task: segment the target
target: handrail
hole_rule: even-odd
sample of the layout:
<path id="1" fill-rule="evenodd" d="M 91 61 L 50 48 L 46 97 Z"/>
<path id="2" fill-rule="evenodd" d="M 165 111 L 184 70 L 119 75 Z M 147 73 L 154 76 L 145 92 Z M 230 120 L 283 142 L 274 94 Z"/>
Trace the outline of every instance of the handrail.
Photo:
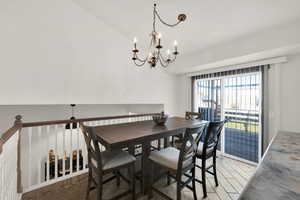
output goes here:
<path id="1" fill-rule="evenodd" d="M 5 132 L 4 133 L 0 138 L 0 154 L 1 154 L 3 149 L 3 145 L 20 129 L 23 127 L 33 127 L 37 126 L 54 125 L 59 124 L 76 123 L 90 121 L 107 120 L 124 118 L 139 117 L 155 115 L 159 114 L 161 113 L 148 113 L 144 114 L 125 115 L 113 116 L 103 117 L 85 118 L 65 120 L 42 121 L 36 122 L 30 122 L 22 123 L 21 118 L 22 120 L 22 116 L 18 115 L 14 118 L 16 119 L 14 125 Z"/>
<path id="2" fill-rule="evenodd" d="M 53 125 L 60 124 L 75 123 L 79 123 L 81 122 L 92 121 L 107 120 L 124 118 L 141 117 L 146 116 L 157 115 L 161 113 L 146 113 L 148 114 L 144 114 L 126 115 L 112 116 L 104 117 L 86 118 L 75 119 L 65 120 L 44 121 L 36 122 L 32 122 L 22 123 L 22 127 L 33 127 L 38 126 Z"/>
<path id="3" fill-rule="evenodd" d="M 14 118 L 16 119 L 13 126 L 10 128 L 5 132 L 4 132 L 0 138 L 0 154 L 2 153 L 4 144 L 19 130 L 22 128 L 22 124 L 21 119 L 23 118 L 19 115 L 18 115 Z"/>

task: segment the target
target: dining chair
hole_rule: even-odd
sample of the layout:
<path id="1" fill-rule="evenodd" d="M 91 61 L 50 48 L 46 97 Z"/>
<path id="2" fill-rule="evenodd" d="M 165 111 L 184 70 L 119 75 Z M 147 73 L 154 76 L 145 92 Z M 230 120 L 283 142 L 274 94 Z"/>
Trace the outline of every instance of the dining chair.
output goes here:
<path id="1" fill-rule="evenodd" d="M 185 115 L 185 119 L 188 120 L 201 120 L 201 115 L 202 117 L 201 113 L 195 112 L 186 111 Z M 183 140 L 183 136 L 184 135 L 183 133 L 178 135 L 172 136 L 172 146 L 175 147 L 180 148 L 181 143 L 182 145 Z"/>
<path id="2" fill-rule="evenodd" d="M 155 151 L 150 154 L 149 159 L 151 163 L 151 176 L 150 184 L 151 182 L 151 187 L 148 198 L 151 199 L 153 195 L 152 189 L 155 191 L 166 199 L 172 199 L 162 192 L 157 189 L 153 186 L 156 180 L 154 182 L 154 166 L 161 166 L 167 170 L 167 175 L 171 177 L 176 180 L 177 184 L 177 200 L 181 200 L 181 191 L 185 186 L 193 192 L 194 199 L 198 199 L 197 198 L 195 183 L 195 167 L 196 169 L 195 157 L 197 150 L 197 140 L 199 140 L 202 133 L 206 124 L 202 124 L 198 126 L 191 128 L 187 128 L 185 132 L 183 140 L 183 144 L 180 150 L 176 149 L 178 148 L 170 147 L 166 148 L 159 151 Z M 188 179 L 184 181 L 182 177 L 187 175 Z M 186 174 L 191 172 L 193 174 L 190 176 Z M 188 185 L 192 182 L 192 186 Z M 196 137 L 194 136 L 196 133 Z"/>
<path id="3" fill-rule="evenodd" d="M 85 139 L 86 144 L 88 153 L 88 184 L 86 196 L 86 199 L 89 199 L 89 194 L 91 190 L 96 189 L 97 191 L 97 200 L 102 200 L 103 188 L 103 184 L 107 183 L 113 180 L 119 176 L 114 175 L 104 181 L 104 175 L 109 173 L 116 174 L 116 172 L 120 175 L 120 177 L 130 184 L 130 189 L 114 197 L 113 199 L 117 199 L 122 197 L 127 194 L 132 193 L 132 199 L 135 200 L 135 176 L 134 178 L 135 170 L 135 164 L 136 158 L 128 153 L 124 151 L 120 150 L 104 151 L 100 152 L 99 141 L 95 133 L 94 127 L 84 126 L 81 122 L 80 126 Z M 119 170 L 127 167 L 131 180 L 127 180 L 123 175 L 119 174 Z M 118 181 L 117 179 L 117 185 L 119 185 Z M 92 184 L 94 185 L 92 188 Z"/>
<path id="4" fill-rule="evenodd" d="M 218 145 L 220 138 L 221 133 L 223 129 L 224 124 L 228 121 L 225 120 L 224 121 L 210 122 L 209 123 L 207 129 L 201 137 L 197 145 L 198 146 L 196 156 L 197 159 L 201 159 L 201 166 L 200 166 L 196 164 L 196 167 L 201 169 L 201 174 L 202 180 L 200 180 L 196 179 L 196 181 L 202 184 L 204 198 L 207 197 L 206 182 L 206 172 L 214 176 L 216 187 L 218 186 L 217 172 L 216 167 L 216 154 Z M 213 158 L 213 164 L 207 167 L 206 165 L 206 161 L 211 158 Z M 208 171 L 213 167 L 213 171 Z"/>

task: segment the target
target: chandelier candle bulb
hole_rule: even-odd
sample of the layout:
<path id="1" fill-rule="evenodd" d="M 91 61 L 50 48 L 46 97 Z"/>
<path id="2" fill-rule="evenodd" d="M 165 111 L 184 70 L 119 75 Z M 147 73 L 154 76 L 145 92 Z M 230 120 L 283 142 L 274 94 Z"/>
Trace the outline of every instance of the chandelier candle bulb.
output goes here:
<path id="1" fill-rule="evenodd" d="M 158 49 L 161 49 L 162 48 L 161 43 L 161 37 L 162 37 L 161 33 L 157 33 L 158 43 L 159 44 L 155 47 Z"/>
<path id="2" fill-rule="evenodd" d="M 134 48 L 136 51 L 137 47 L 137 39 L 138 38 L 134 37 Z"/>
<path id="3" fill-rule="evenodd" d="M 158 33 L 158 42 L 160 47 L 161 41 L 161 37 L 162 37 L 161 33 Z"/>
<path id="4" fill-rule="evenodd" d="M 171 55 L 170 54 L 170 50 L 168 48 L 167 52 L 167 56 L 169 60 Z"/>
<path id="5" fill-rule="evenodd" d="M 175 52 L 177 52 L 177 49 L 178 43 L 175 39 L 174 44 Z"/>

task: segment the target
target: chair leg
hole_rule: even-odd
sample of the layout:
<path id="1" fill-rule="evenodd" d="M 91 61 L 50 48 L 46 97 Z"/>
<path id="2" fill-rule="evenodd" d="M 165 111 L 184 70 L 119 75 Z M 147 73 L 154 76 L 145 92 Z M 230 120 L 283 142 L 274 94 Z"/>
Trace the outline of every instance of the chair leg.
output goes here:
<path id="1" fill-rule="evenodd" d="M 172 147 L 175 147 L 175 139 L 173 135 L 171 139 Z"/>
<path id="2" fill-rule="evenodd" d="M 217 188 L 219 184 L 218 183 L 217 175 L 216 164 L 216 152 L 213 157 L 213 164 L 214 178 L 216 186 Z"/>
<path id="3" fill-rule="evenodd" d="M 167 185 L 170 185 L 171 184 L 171 180 L 170 173 L 168 170 L 167 175 Z"/>
<path id="4" fill-rule="evenodd" d="M 130 168 L 131 182 L 131 188 L 132 196 L 132 200 L 135 200 L 136 199 L 135 184 L 135 166 L 134 162 Z"/>
<path id="5" fill-rule="evenodd" d="M 161 150 L 161 139 L 159 139 L 158 142 L 158 150 Z"/>
<path id="6" fill-rule="evenodd" d="M 201 168 L 202 176 L 202 183 L 203 193 L 203 197 L 205 198 L 207 197 L 206 184 L 206 160 L 204 159 L 202 159 L 202 164 Z"/>
<path id="7" fill-rule="evenodd" d="M 87 186 L 86 199 L 87 200 L 89 199 L 89 195 L 91 186 L 92 178 L 92 172 L 89 168 L 88 175 L 88 182 Z"/>
<path id="8" fill-rule="evenodd" d="M 192 174 L 193 180 L 192 180 L 193 194 L 194 200 L 197 200 L 196 187 L 196 179 L 195 181 L 196 177 L 195 171 L 196 169 L 196 165 L 192 170 Z"/>
<path id="9" fill-rule="evenodd" d="M 177 200 L 181 200 L 181 185 L 180 184 L 181 180 L 179 181 L 178 179 L 177 182 L 178 180 L 177 185 Z"/>
<path id="10" fill-rule="evenodd" d="M 102 175 L 99 174 L 98 180 L 97 191 L 97 200 L 102 200 L 102 193 L 103 189 L 102 186 L 103 188 Z"/>
<path id="11" fill-rule="evenodd" d="M 154 180 L 153 176 L 154 174 L 154 170 L 153 163 L 151 162 L 149 162 L 150 177 L 149 183 L 150 185 L 148 196 L 148 199 L 152 199 L 153 197 L 153 188 L 152 190 Z"/>
<path id="12" fill-rule="evenodd" d="M 120 184 L 120 178 L 119 171 L 116 171 L 115 173 L 117 180 L 117 185 L 119 188 Z"/>

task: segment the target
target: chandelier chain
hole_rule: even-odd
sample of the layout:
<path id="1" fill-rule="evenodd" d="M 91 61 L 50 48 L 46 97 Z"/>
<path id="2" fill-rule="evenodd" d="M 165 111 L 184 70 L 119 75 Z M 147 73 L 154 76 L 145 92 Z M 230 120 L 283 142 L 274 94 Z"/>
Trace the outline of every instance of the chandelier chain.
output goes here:
<path id="1" fill-rule="evenodd" d="M 175 23 L 174 24 L 170 24 L 166 22 L 162 19 L 156 9 L 155 12 L 157 16 L 161 23 L 165 25 L 170 27 L 174 27 L 178 25 L 178 24 L 182 22 L 183 21 L 179 21 L 179 20 Z"/>

